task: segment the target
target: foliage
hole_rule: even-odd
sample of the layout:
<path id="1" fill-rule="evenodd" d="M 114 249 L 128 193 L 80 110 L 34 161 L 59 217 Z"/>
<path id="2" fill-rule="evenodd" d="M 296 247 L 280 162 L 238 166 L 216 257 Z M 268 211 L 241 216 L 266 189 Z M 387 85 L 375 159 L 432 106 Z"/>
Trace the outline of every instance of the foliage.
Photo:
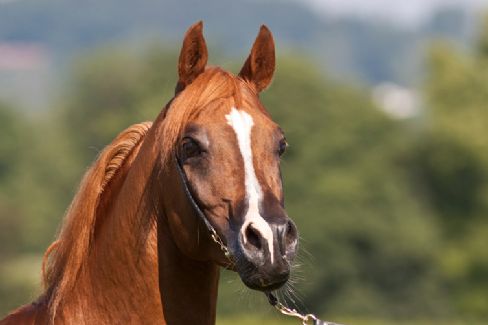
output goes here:
<path id="1" fill-rule="evenodd" d="M 473 54 L 469 56 L 459 53 L 445 44 L 437 44 L 431 51 L 428 64 L 429 72 L 425 87 L 428 126 L 425 131 L 423 142 L 418 145 L 412 155 L 413 175 L 428 197 L 429 202 L 435 209 L 446 240 L 443 253 L 439 255 L 442 277 L 451 294 L 456 309 L 459 314 L 488 317 L 488 280 L 488 254 L 486 249 L 488 205 L 488 78 L 488 56 L 486 52 L 486 46 L 488 38 L 488 18 L 479 34 L 479 42 Z"/>

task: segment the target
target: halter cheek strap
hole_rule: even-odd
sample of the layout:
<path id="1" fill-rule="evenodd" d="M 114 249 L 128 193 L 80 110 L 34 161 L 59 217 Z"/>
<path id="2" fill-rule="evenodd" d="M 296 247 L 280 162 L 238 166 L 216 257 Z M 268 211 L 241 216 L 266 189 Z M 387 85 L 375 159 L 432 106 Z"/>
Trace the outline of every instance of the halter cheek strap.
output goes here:
<path id="1" fill-rule="evenodd" d="M 184 171 L 181 162 L 175 154 L 175 165 L 183 185 L 183 189 L 188 199 L 199 218 L 203 221 L 206 226 L 213 241 L 218 244 L 226 257 L 232 262 L 232 255 L 225 244 L 207 218 L 197 203 L 190 190 L 188 179 Z M 326 322 L 319 319 L 314 314 L 303 314 L 282 304 L 272 292 L 265 292 L 266 295 L 270 304 L 274 307 L 281 313 L 288 316 L 296 317 L 302 320 L 302 324 L 307 325 L 341 325 L 334 323 Z"/>
<path id="2" fill-rule="evenodd" d="M 183 185 L 183 189 L 186 195 L 192 206 L 199 218 L 203 221 L 206 226 L 213 241 L 218 244 L 226 257 L 230 260 L 232 260 L 232 255 L 215 229 L 208 220 L 191 193 L 189 189 L 188 179 L 177 156 L 175 156 L 175 165 Z"/>

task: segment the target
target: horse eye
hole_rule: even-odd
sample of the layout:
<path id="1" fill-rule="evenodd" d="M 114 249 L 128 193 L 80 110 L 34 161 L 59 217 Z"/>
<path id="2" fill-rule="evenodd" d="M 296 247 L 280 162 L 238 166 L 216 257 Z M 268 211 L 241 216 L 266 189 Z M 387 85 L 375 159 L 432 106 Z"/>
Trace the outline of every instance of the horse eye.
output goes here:
<path id="1" fill-rule="evenodd" d="M 278 152 L 279 156 L 282 156 L 286 150 L 286 149 L 288 146 L 288 144 L 285 139 L 282 139 L 279 144 Z"/>
<path id="2" fill-rule="evenodd" d="M 185 160 L 189 158 L 195 157 L 201 155 L 202 151 L 198 143 L 194 140 L 190 138 L 186 138 L 183 140 L 182 147 L 182 159 Z"/>

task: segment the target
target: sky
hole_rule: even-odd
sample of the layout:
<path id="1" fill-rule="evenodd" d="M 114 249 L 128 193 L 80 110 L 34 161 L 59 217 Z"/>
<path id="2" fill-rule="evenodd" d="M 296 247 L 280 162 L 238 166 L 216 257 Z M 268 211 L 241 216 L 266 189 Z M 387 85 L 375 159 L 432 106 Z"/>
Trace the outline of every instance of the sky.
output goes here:
<path id="1" fill-rule="evenodd" d="M 483 7 L 488 9 L 488 0 L 292 0 L 294 1 L 304 3 L 320 13 L 337 16 L 346 16 L 350 15 L 368 18 L 379 18 L 383 20 L 394 20 L 394 22 L 409 26 L 415 26 L 421 23 L 425 20 L 437 9 L 444 6 L 460 6 L 470 10 L 476 10 Z"/>

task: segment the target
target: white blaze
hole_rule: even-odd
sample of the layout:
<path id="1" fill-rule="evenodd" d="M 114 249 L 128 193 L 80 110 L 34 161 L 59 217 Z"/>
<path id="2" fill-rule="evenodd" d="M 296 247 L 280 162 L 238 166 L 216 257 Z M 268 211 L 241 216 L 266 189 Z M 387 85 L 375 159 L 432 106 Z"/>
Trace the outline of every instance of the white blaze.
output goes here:
<path id="1" fill-rule="evenodd" d="M 248 201 L 248 209 L 244 218 L 243 231 L 251 224 L 254 229 L 256 229 L 267 242 L 270 253 L 271 261 L 273 265 L 273 232 L 269 225 L 259 213 L 259 204 L 262 198 L 262 193 L 261 188 L 256 176 L 253 164 L 253 155 L 251 147 L 251 131 L 254 124 L 252 117 L 247 113 L 232 107 L 230 113 L 226 115 L 227 122 L 233 129 L 236 134 L 240 151 L 244 162 L 245 178 L 246 197 Z M 246 236 L 243 236 L 245 242 L 247 242 Z"/>

